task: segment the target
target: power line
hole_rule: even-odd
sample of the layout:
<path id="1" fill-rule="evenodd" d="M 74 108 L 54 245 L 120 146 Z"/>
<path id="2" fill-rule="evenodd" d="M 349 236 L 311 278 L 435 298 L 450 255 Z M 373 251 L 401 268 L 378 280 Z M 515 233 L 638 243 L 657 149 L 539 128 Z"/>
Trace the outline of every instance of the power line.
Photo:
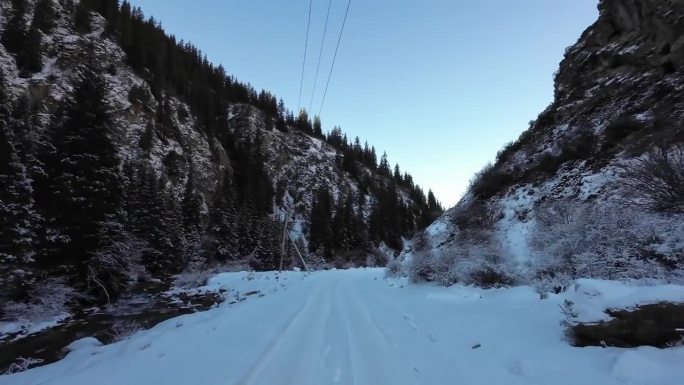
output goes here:
<path id="1" fill-rule="evenodd" d="M 324 46 L 329 18 L 331 8 L 332 0 L 329 0 L 329 3 L 326 16 L 323 34 L 322 40 L 319 52 L 319 56 L 317 66 L 316 72 L 313 89 L 310 102 L 309 111 L 313 110 L 312 109 L 313 102 L 315 95 L 320 67 Z"/>
<path id="2" fill-rule="evenodd" d="M 303 87 L 305 68 L 306 59 L 308 46 L 309 34 L 311 21 L 312 7 L 313 0 L 310 0 L 308 15 L 307 28 L 305 43 L 304 52 L 301 75 L 300 88 L 299 92 L 298 109 L 301 109 L 301 99 Z"/>
<path id="3" fill-rule="evenodd" d="M 344 29 L 345 27 L 348 14 L 350 8 L 351 0 L 348 0 L 348 2 L 340 33 L 338 39 L 333 59 L 332 63 L 326 84 L 325 90 L 323 96 L 319 110 L 318 116 L 320 116 L 327 94 L 328 89 L 330 81 L 333 71 L 336 59 Z"/>

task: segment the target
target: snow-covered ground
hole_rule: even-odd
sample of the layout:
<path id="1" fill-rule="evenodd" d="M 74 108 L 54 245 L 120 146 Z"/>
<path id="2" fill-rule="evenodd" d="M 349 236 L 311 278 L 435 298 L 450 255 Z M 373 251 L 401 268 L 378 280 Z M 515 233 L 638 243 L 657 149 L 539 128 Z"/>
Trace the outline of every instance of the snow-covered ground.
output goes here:
<path id="1" fill-rule="evenodd" d="M 71 345 L 75 349 L 62 361 L 9 376 L 0 376 L 1 385 L 42 384 L 128 384 L 203 384 L 321 385 L 336 384 L 400 385 L 405 384 L 676 384 L 684 377 L 684 347 L 664 349 L 573 348 L 564 341 L 563 316 L 559 306 L 570 299 L 583 319 L 604 317 L 600 310 L 606 306 L 626 306 L 663 299 L 684 301 L 684 287 L 670 285 L 636 288 L 613 282 L 581 280 L 567 292 L 544 300 L 530 287 L 486 290 L 461 286 L 408 285 L 404 279 L 385 279 L 381 268 L 343 271 L 264 273 L 223 273 L 212 279 L 206 289 L 227 288 L 229 300 L 215 309 L 172 319 L 115 344 L 100 347 L 90 339 Z"/>
<path id="2" fill-rule="evenodd" d="M 5 338 L 8 336 L 14 336 L 14 339 L 18 339 L 56 326 L 63 322 L 72 315 L 68 313 L 64 312 L 58 315 L 50 316 L 42 315 L 42 319 L 39 320 L 23 319 L 15 321 L 0 321 L 0 338 Z"/>

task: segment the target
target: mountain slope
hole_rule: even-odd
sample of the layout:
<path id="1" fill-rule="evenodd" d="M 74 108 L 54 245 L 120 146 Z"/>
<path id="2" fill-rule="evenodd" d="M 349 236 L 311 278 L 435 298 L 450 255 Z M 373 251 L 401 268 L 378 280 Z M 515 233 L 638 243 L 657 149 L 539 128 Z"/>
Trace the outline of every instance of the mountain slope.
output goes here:
<path id="1" fill-rule="evenodd" d="M 429 200 L 408 174 L 393 175 L 385 156 L 378 160 L 374 148 L 349 139 L 337 128 L 325 135 L 318 118 L 310 119 L 304 110 L 296 116 L 267 91 L 259 92 L 227 75 L 223 67 L 211 64 L 197 48 L 167 35 L 154 19 L 145 19 L 140 10 L 114 0 L 16 0 L 2 3 L 0 59 L 0 145 L 4 151 L 0 166 L 1 193 L 0 216 L 0 284 L 4 305 L 0 318 L 22 317 L 45 302 L 38 293 L 56 292 L 53 312 L 64 310 L 63 306 L 113 302 L 142 281 L 155 281 L 183 271 L 198 272 L 218 266 L 264 270 L 297 264 L 299 252 L 314 267 L 378 264 L 402 245 L 402 239 L 425 225 L 442 211 L 434 199 Z M 292 241 L 282 241 L 286 232 Z"/>
<path id="2" fill-rule="evenodd" d="M 555 100 L 521 136 L 498 153 L 496 163 L 487 167 L 476 176 L 463 199 L 415 240 L 405 255 L 416 258 L 413 268 L 417 279 L 437 279 L 446 283 L 458 280 L 487 284 L 504 284 L 516 281 L 558 280 L 558 276 L 586 276 L 634 278 L 677 276 L 684 263 L 683 189 L 684 95 L 684 3 L 680 1 L 631 1 L 601 0 L 599 20 L 585 31 L 575 45 L 568 48 L 555 78 Z"/>

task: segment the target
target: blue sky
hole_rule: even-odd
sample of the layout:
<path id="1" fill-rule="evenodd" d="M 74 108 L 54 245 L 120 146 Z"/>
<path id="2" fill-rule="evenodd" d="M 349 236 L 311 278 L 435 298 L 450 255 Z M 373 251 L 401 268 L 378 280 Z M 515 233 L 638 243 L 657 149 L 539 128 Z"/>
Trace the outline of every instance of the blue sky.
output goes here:
<path id="1" fill-rule="evenodd" d="M 453 205 L 465 190 L 473 174 L 495 158 L 496 152 L 506 143 L 515 139 L 553 99 L 553 77 L 564 52 L 597 17 L 597 0 L 399 0 L 367 1 L 353 0 L 321 119 L 326 130 L 337 124 L 351 137 L 357 136 L 376 146 L 380 154 L 386 150 L 393 165 L 396 161 L 427 191 L 430 187 L 446 206 Z M 161 21 L 166 31 L 196 45 L 215 63 L 222 63 L 229 73 L 259 89 L 264 88 L 283 98 L 290 109 L 297 108 L 309 0 L 132 0 L 132 4 L 141 7 L 145 14 Z M 309 107 L 328 0 L 314 0 L 302 105 Z M 346 6 L 346 0 L 333 0 L 331 14 L 313 111 L 317 110 Z"/>

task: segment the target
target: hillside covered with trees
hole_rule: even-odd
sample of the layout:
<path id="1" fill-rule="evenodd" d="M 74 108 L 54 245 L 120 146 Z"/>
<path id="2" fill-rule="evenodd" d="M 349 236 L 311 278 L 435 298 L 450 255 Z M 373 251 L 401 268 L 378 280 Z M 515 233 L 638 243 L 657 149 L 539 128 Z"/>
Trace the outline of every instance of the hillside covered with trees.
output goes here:
<path id="1" fill-rule="evenodd" d="M 261 270 L 276 270 L 283 259 L 288 267 L 296 263 L 295 244 L 306 261 L 315 266 L 349 266 L 382 263 L 387 257 L 377 247 L 401 250 L 402 239 L 429 225 L 443 210 L 431 191 L 426 195 L 398 165 L 391 167 L 385 154 L 378 159 L 375 148 L 345 135 L 338 126 L 325 133 L 320 120 L 304 111 L 295 114 L 271 93 L 257 90 L 227 74 L 223 67 L 210 63 L 199 49 L 164 32 L 159 23 L 125 1 L 107 0 L 58 1 L 46 0 L 14 0 L 1 5 L 4 16 L 0 68 L 0 276 L 3 302 L 15 305 L 3 309 L 6 317 L 37 300 L 44 284 L 64 294 L 63 302 L 110 303 L 141 281 L 228 265 Z M 316 177 L 295 188 L 295 181 L 276 177 L 283 170 L 317 168 Z M 309 163 L 301 154 L 316 150 L 317 160 Z M 291 150 L 287 158 L 282 158 L 283 148 Z"/>

